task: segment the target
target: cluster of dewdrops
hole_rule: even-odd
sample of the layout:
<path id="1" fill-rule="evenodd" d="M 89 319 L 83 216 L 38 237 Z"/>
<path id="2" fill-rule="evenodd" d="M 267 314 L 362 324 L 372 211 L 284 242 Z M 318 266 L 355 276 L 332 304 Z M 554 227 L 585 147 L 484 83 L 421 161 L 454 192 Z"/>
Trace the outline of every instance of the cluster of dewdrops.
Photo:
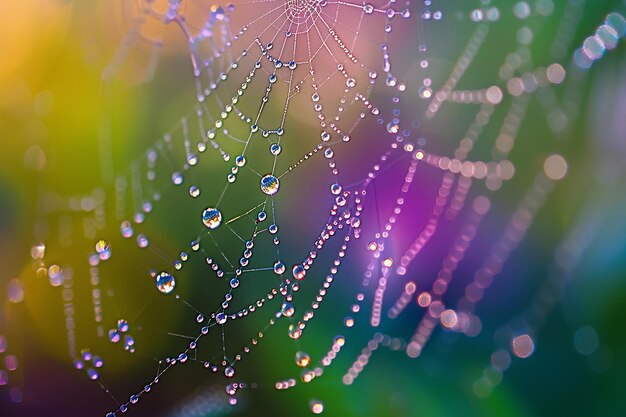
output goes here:
<path id="1" fill-rule="evenodd" d="M 274 245 L 279 246 L 278 225 L 265 204 L 280 191 L 282 177 L 272 172 L 260 173 L 257 188 L 267 201 L 238 217 L 227 220 L 218 203 L 204 206 L 198 220 L 208 234 L 254 212 L 255 231 L 247 240 L 242 238 L 243 249 L 229 281 L 229 287 L 218 310 L 206 316 L 198 313 L 195 321 L 202 327 L 184 351 L 160 361 L 157 376 L 138 393 L 119 406 L 119 411 L 124 412 L 159 381 L 159 377 L 172 366 L 189 362 L 200 338 L 209 333 L 209 328 L 253 313 L 275 297 L 282 296 L 284 300 L 267 325 L 272 326 L 281 317 L 296 318 L 293 297 L 327 241 L 341 231 L 346 232 L 331 268 L 309 309 L 288 327 L 288 337 L 299 340 L 334 281 L 350 243 L 359 236 L 363 196 L 367 187 L 390 159 L 391 152 L 401 148 L 412 156 L 400 195 L 385 227 L 366 245 L 372 257 L 363 278 L 363 287 L 374 284 L 375 290 L 370 324 L 375 328 L 381 323 L 383 300 L 390 275 L 406 275 L 408 266 L 432 236 L 450 195 L 453 202 L 445 214 L 454 217 L 463 207 L 471 179 L 484 180 L 488 190 L 495 191 L 515 174 L 515 166 L 506 159 L 489 162 L 464 160 L 473 145 L 471 137 L 466 138 L 453 157 L 440 156 L 416 148 L 427 144 L 424 138 L 398 146 L 411 135 L 411 129 L 403 129 L 399 107 L 401 94 L 392 98 L 394 108 L 390 120 L 379 117 L 380 111 L 368 97 L 356 92 L 353 102 L 364 106 L 395 140 L 357 191 L 344 189 L 338 179 L 329 186 L 333 199 L 328 221 L 305 259 L 289 267 L 277 258 L 269 269 L 281 278 L 281 285 L 236 313 L 226 313 L 242 274 L 252 258 L 259 226 L 266 223 Z M 389 319 L 396 318 L 412 300 L 427 311 L 409 342 L 377 332 L 344 376 L 343 383 L 350 385 L 367 364 L 372 353 L 380 347 L 405 351 L 409 357 L 418 357 L 436 325 L 472 336 L 479 331 L 479 320 L 472 310 L 496 274 L 485 267 L 469 286 L 461 303 L 467 308 L 455 309 L 444 305 L 441 299 L 451 278 L 435 280 L 432 290 L 416 294 L 416 283 L 408 280 L 402 294 L 388 312 Z M 507 88 L 494 85 L 480 90 L 456 90 L 456 85 L 486 37 L 487 28 L 479 26 L 448 80 L 438 92 L 433 91 L 432 80 L 425 75 L 419 87 L 419 98 L 430 101 L 426 116 L 433 117 L 445 102 L 483 105 L 479 116 L 486 121 L 472 125 L 476 137 L 507 92 L 512 97 L 523 96 L 539 87 L 564 82 L 565 70 L 555 63 L 528 76 L 512 77 L 522 63 L 509 58 L 500 71 Z M 382 255 L 394 224 L 401 211 L 418 162 L 443 170 L 444 176 L 428 227 L 399 260 Z M 496 245 L 494 253 L 513 246 L 522 239 L 540 202 L 551 189 L 553 181 L 562 179 L 567 171 L 567 163 L 559 154 L 546 158 L 543 176 L 539 176 L 525 202 L 512 218 L 508 236 Z M 211 144 L 227 162 L 232 157 L 222 149 L 215 138 L 222 133 L 229 134 L 224 124 L 229 114 L 234 113 L 250 126 L 250 135 L 259 132 L 265 139 L 274 134 L 279 138 L 286 134 L 282 126 L 272 129 L 261 129 L 253 119 L 242 114 L 236 105 L 262 66 L 259 60 L 214 123 L 196 149 L 203 153 Z M 626 36 L 626 22 L 621 14 L 612 13 L 574 54 L 574 61 L 578 67 L 587 69 Z M 491 206 L 488 198 L 480 195 L 472 202 L 472 215 L 441 272 L 441 276 L 451 277 L 454 268 L 450 267 L 467 249 L 480 222 Z M 317 367 L 308 352 L 297 350 L 294 363 L 302 369 L 299 380 L 305 384 L 321 376 L 345 344 L 345 336 L 337 335 Z M 184 301 L 176 292 L 176 273 L 193 254 L 200 251 L 201 242 L 199 238 L 189 243 L 190 252 L 182 251 L 172 263 L 173 270 L 150 270 L 157 291 Z M 323 129 L 320 135 L 321 143 L 289 168 L 288 172 L 320 151 L 328 161 L 332 174 L 339 177 L 330 140 L 338 135 L 338 143 L 350 141 L 350 136 L 331 123 L 331 129 Z M 152 202 L 144 202 L 132 219 L 120 222 L 120 234 L 127 239 L 134 238 L 139 248 L 147 248 L 151 243 L 145 234 L 135 232 L 133 223 L 140 225 L 152 208 Z M 128 320 L 121 318 L 107 331 L 108 341 L 131 353 L 135 352 L 135 342 Z M 76 369 L 84 370 L 91 380 L 99 380 L 104 361 L 87 348 L 77 354 L 70 352 Z M 396 79 L 392 71 L 390 46 L 385 42 L 380 45 L 385 86 L 403 93 L 407 87 Z M 51 286 L 64 286 L 66 301 L 71 299 L 71 271 L 54 264 L 45 269 Z M 98 283 L 97 266 L 111 258 L 111 246 L 106 240 L 98 240 L 89 261 L 93 286 Z M 398 11 L 391 7 L 380 9 L 369 3 L 358 4 L 365 15 L 379 14 L 387 17 L 384 33 L 392 32 L 391 20 L 397 15 L 407 19 L 412 15 L 408 8 Z M 530 357 L 535 348 L 532 336 L 524 332 L 511 338 L 511 352 L 519 358 Z M 274 43 L 263 43 L 256 38 L 263 59 L 269 60 L 275 69 L 294 70 L 299 64 L 293 60 L 283 62 L 272 55 Z M 501 11 L 484 0 L 485 7 L 471 10 L 469 18 L 473 23 L 499 21 Z M 233 360 L 201 363 L 214 374 L 221 370 L 228 379 L 235 376 L 235 364 L 243 355 L 238 353 Z M 317 6 L 326 7 L 327 1 L 289 2 L 293 19 L 299 14 L 309 19 Z M 342 322 L 346 329 L 353 328 L 366 295 L 360 291 Z M 191 149 L 186 118 L 182 123 L 186 154 L 185 170 L 198 164 L 198 157 Z M 432 0 L 425 0 L 418 17 L 424 21 L 443 19 L 443 11 L 433 7 Z M 231 185 L 248 162 L 243 153 L 236 157 L 225 179 Z M 147 152 L 147 180 L 156 179 L 158 147 Z M 198 86 L 198 102 L 203 103 L 229 74 L 225 71 L 206 90 Z M 317 84 L 310 100 L 323 128 L 327 128 Z M 501 157 L 506 156 L 513 146 L 513 137 L 501 135 L 495 146 Z M 532 10 L 526 1 L 513 4 L 514 17 L 523 20 L 531 16 Z M 215 258 L 206 257 L 206 263 L 218 278 L 231 275 Z M 346 95 L 361 81 L 349 75 L 343 64 L 337 63 L 337 70 L 345 76 Z M 225 388 L 230 404 L 236 404 L 235 393 L 248 386 L 241 382 L 231 382 Z M 225 20 L 223 8 L 214 7 L 205 32 L 209 33 L 216 22 Z M 492 360 L 492 368 L 501 371 L 508 367 L 510 356 L 499 353 Z M 327 29 L 352 63 L 358 61 L 332 28 Z M 540 15 L 549 15 L 553 8 L 552 0 L 538 0 L 535 7 Z M 275 71 L 267 76 L 268 86 L 261 102 L 267 103 L 273 86 L 280 80 Z M 531 29 L 523 28 L 518 33 L 519 45 L 529 45 L 533 38 Z M 296 377 L 276 382 L 275 389 L 285 390 L 297 385 Z M 308 407 L 313 414 L 324 412 L 323 401 L 311 400 Z M 175 187 L 186 181 L 181 171 L 173 171 L 170 180 Z M 175 21 L 180 2 L 171 1 L 167 19 Z M 269 145 L 270 154 L 277 158 L 282 152 L 280 140 Z M 198 198 L 202 190 L 195 183 L 187 188 L 190 198 Z M 241 351 L 246 354 L 264 335 L 264 329 Z M 94 290 L 95 317 L 101 317 L 100 302 Z M 73 308 L 66 308 L 66 322 L 73 326 Z M 368 74 L 370 85 L 376 81 L 378 73 L 372 69 Z M 420 69 L 427 70 L 429 63 L 423 55 L 419 61 Z M 170 146 L 172 139 L 168 133 L 159 145 Z M 505 259 L 488 259 L 492 265 L 502 266 Z M 202 127 L 203 110 L 199 107 L 196 114 Z M 455 175 L 459 178 L 457 189 L 451 190 Z M 198 43 L 209 35 L 201 34 L 193 41 Z M 426 52 L 426 44 L 419 44 L 420 54 Z M 234 60 L 228 71 L 236 69 L 239 64 Z M 198 68 L 193 75 L 199 78 L 201 72 Z"/>

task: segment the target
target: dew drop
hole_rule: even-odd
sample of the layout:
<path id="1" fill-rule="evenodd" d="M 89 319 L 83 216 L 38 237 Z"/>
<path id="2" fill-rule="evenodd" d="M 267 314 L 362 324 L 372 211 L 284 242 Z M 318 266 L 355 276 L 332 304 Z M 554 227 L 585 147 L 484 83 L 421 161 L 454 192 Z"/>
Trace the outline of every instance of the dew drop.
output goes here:
<path id="1" fill-rule="evenodd" d="M 110 258 L 111 254 L 110 244 L 104 240 L 100 240 L 96 243 L 95 248 L 96 252 L 101 260 L 104 261 Z"/>
<path id="2" fill-rule="evenodd" d="M 261 178 L 260 182 L 260 186 L 263 193 L 270 196 L 275 195 L 279 190 L 280 184 L 278 178 L 270 174 L 266 174 Z"/>
<path id="3" fill-rule="evenodd" d="M 210 229 L 213 230 L 220 226 L 222 219 L 222 215 L 220 211 L 212 207 L 208 207 L 203 211 L 202 216 L 202 220 L 205 226 Z"/>
<path id="4" fill-rule="evenodd" d="M 299 351 L 297 351 L 295 356 L 295 360 L 297 365 L 301 367 L 305 367 L 309 365 L 311 361 L 309 354 L 305 352 Z"/>
<path id="5" fill-rule="evenodd" d="M 322 402 L 318 400 L 312 400 L 310 403 L 310 408 L 312 413 L 315 414 L 321 414 L 324 410 L 324 406 Z"/>
<path id="6" fill-rule="evenodd" d="M 49 281 L 51 285 L 57 287 L 63 284 L 64 280 L 62 268 L 58 265 L 54 264 L 56 265 L 51 265 L 48 269 L 48 273 Z"/>
<path id="7" fill-rule="evenodd" d="M 298 280 L 302 280 L 304 279 L 306 275 L 306 271 L 302 265 L 301 264 L 297 264 L 293 266 L 292 270 L 292 274 L 294 278 Z"/>
<path id="8" fill-rule="evenodd" d="M 165 294 L 169 294 L 174 290 L 175 286 L 175 281 L 174 277 L 170 274 L 166 272 L 162 272 L 156 276 L 156 283 L 157 289 L 161 292 Z"/>
<path id="9" fill-rule="evenodd" d="M 270 146 L 270 151 L 272 155 L 276 155 L 275 156 L 280 154 L 282 150 L 280 145 L 276 143 L 275 143 Z"/>
<path id="10" fill-rule="evenodd" d="M 120 228 L 121 233 L 124 238 L 129 238 L 133 236 L 134 232 L 132 225 L 130 221 L 125 220 L 121 223 Z"/>
<path id="11" fill-rule="evenodd" d="M 273 267 L 275 273 L 279 275 L 284 273 L 286 269 L 285 265 L 281 262 L 280 261 L 276 261 Z"/>
<path id="12" fill-rule="evenodd" d="M 295 311 L 295 309 L 292 304 L 286 302 L 282 304 L 281 309 L 281 314 L 286 317 L 292 317 Z"/>
<path id="13" fill-rule="evenodd" d="M 217 314 L 215 318 L 218 325 L 219 324 L 221 325 L 227 322 L 227 317 L 225 313 L 221 312 Z"/>
<path id="14" fill-rule="evenodd" d="M 143 234 L 139 234 L 136 239 L 138 247 L 142 248 L 146 248 L 149 244 L 149 241 L 147 237 Z"/>
<path id="15" fill-rule="evenodd" d="M 189 188 L 189 193 L 191 197 L 195 198 L 199 196 L 200 194 L 200 190 L 197 186 L 193 185 Z"/>
<path id="16" fill-rule="evenodd" d="M 127 320 L 125 319 L 119 319 L 117 322 L 117 329 L 121 332 L 127 332 L 129 329 L 129 325 Z"/>

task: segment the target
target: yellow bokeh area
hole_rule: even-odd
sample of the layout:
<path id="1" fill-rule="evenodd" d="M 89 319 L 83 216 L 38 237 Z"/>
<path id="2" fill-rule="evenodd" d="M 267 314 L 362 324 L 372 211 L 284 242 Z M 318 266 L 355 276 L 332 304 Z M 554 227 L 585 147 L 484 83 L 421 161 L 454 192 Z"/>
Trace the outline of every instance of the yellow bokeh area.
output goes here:
<path id="1" fill-rule="evenodd" d="M 4 89 L 17 78 L 27 78 L 40 81 L 45 74 L 47 60 L 51 58 L 50 55 L 57 51 L 68 35 L 68 31 L 73 10 L 71 3 L 53 0 L 27 0 L 12 3 L 10 8 L 6 8 L 0 16 L 0 50 L 2 54 L 0 62 L 0 85 Z"/>
<path id="2" fill-rule="evenodd" d="M 118 3 L 105 1 L 73 2 L 58 0 L 25 0 L 11 3 L 0 15 L 0 126 L 2 130 L 0 141 L 0 186 L 3 191 L 2 223 L 6 225 L 0 237 L 0 260 L 8 266 L 0 280 L 5 295 L 6 283 L 13 279 L 24 288 L 24 303 L 42 340 L 59 359 L 67 355 L 65 335 L 57 331 L 63 323 L 52 317 L 59 307 L 58 303 L 50 301 L 47 293 L 40 290 L 48 278 L 34 277 L 32 262 L 22 250 L 32 244 L 33 222 L 41 208 L 42 201 L 39 194 L 42 190 L 53 190 L 60 194 L 89 189 L 101 181 L 98 154 L 98 137 L 103 118 L 104 86 L 101 79 L 102 70 L 127 30 Z M 0 322 L 14 322 L 16 317 L 15 306 L 8 301 L 3 306 Z M 133 98 L 126 92 L 121 90 L 119 106 L 133 108 Z"/>

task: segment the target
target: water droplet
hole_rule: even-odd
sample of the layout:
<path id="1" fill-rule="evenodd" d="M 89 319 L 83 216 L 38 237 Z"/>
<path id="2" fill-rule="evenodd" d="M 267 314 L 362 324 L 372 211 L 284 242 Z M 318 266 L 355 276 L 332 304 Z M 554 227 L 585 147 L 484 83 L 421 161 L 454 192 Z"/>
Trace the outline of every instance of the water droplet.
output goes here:
<path id="1" fill-rule="evenodd" d="M 261 189 L 264 194 L 269 195 L 275 195 L 279 190 L 280 185 L 279 180 L 275 176 L 270 174 L 266 174 L 261 178 L 260 183 Z"/>
<path id="2" fill-rule="evenodd" d="M 399 129 L 399 127 L 397 119 L 395 119 L 393 120 L 387 124 L 387 131 L 390 133 L 394 133 L 392 134 L 398 133 Z"/>
<path id="3" fill-rule="evenodd" d="M 175 281 L 174 277 L 170 274 L 166 272 L 162 272 L 156 276 L 156 285 L 159 291 L 165 294 L 169 294 L 174 290 L 175 286 Z"/>
<path id="4" fill-rule="evenodd" d="M 302 265 L 301 264 L 297 264 L 295 265 L 294 265 L 292 270 L 292 274 L 295 279 L 300 280 L 304 279 L 306 275 L 306 271 Z"/>
<path id="5" fill-rule="evenodd" d="M 83 349 L 82 351 L 81 349 L 81 356 L 84 361 L 91 361 L 92 357 L 92 356 L 91 352 L 87 349 Z"/>
<path id="6" fill-rule="evenodd" d="M 318 400 L 312 400 L 310 403 L 310 408 L 312 413 L 315 414 L 321 414 L 324 410 L 324 406 L 322 402 Z"/>
<path id="7" fill-rule="evenodd" d="M 298 339 L 300 338 L 302 334 L 302 330 L 296 325 L 292 323 L 292 324 L 289 325 L 288 332 L 289 337 L 293 339 Z"/>
<path id="8" fill-rule="evenodd" d="M 295 360 L 297 365 L 301 367 L 305 367 L 309 365 L 311 361 L 311 359 L 308 353 L 300 351 L 298 351 L 295 356 Z"/>
<path id="9" fill-rule="evenodd" d="M 43 259 L 45 255 L 45 247 L 44 243 L 39 243 L 37 244 L 32 246 L 31 251 L 31 257 L 34 259 Z"/>
<path id="10" fill-rule="evenodd" d="M 335 195 L 339 195 L 341 193 L 342 189 L 341 185 L 337 183 L 335 183 L 331 185 L 330 190 L 331 188 L 331 193 Z"/>
<path id="11" fill-rule="evenodd" d="M 104 261 L 110 258 L 111 254 L 110 244 L 104 240 L 100 240 L 96 243 L 95 248 L 96 252 L 101 260 Z"/>
<path id="12" fill-rule="evenodd" d="M 9 282 L 7 290 L 8 300 L 13 303 L 20 303 L 24 298 L 24 285 L 20 279 L 15 278 L 10 281 Z"/>
<path id="13" fill-rule="evenodd" d="M 117 323 L 117 329 L 121 332 L 127 332 L 129 329 L 129 325 L 127 320 L 125 319 L 119 319 Z"/>
<path id="14" fill-rule="evenodd" d="M 276 261 L 273 267 L 275 273 L 279 275 L 284 273 L 286 268 L 284 264 L 282 262 L 278 261 Z"/>
<path id="15" fill-rule="evenodd" d="M 295 311 L 295 309 L 292 304 L 288 303 L 289 302 L 284 302 L 281 307 L 281 312 L 283 316 L 288 317 L 292 317 Z"/>
<path id="16" fill-rule="evenodd" d="M 147 237 L 145 235 L 141 234 L 140 233 L 137 237 L 137 245 L 141 248 L 145 248 L 149 245 L 149 241 Z"/>
<path id="17" fill-rule="evenodd" d="M 134 231 L 131 222 L 126 220 L 121 223 L 120 228 L 121 233 L 124 238 L 131 238 L 134 233 Z"/>
<path id="18" fill-rule="evenodd" d="M 222 219 L 222 215 L 220 211 L 212 207 L 207 207 L 203 212 L 202 216 L 202 220 L 205 226 L 210 229 L 215 229 L 221 225 Z"/>
<path id="19" fill-rule="evenodd" d="M 49 281 L 51 285 L 57 287 L 63 284 L 64 280 L 62 268 L 58 265 L 54 264 L 55 265 L 51 265 L 48 269 L 48 273 Z"/>
<path id="20" fill-rule="evenodd" d="M 117 330 L 113 329 L 110 329 L 108 333 L 109 341 L 112 343 L 117 343 L 121 340 L 121 336 L 119 332 Z"/>
<path id="21" fill-rule="evenodd" d="M 95 369 L 91 368 L 90 367 L 87 371 L 87 373 L 88 377 L 92 380 L 96 380 L 99 378 L 99 374 Z"/>
<path id="22" fill-rule="evenodd" d="M 275 143 L 270 146 L 270 151 L 272 155 L 276 155 L 275 156 L 280 154 L 282 150 L 280 145 L 276 143 Z"/>
<path id="23" fill-rule="evenodd" d="M 189 193 L 191 197 L 195 198 L 199 196 L 200 194 L 200 190 L 197 186 L 193 185 L 189 188 Z"/>
<path id="24" fill-rule="evenodd" d="M 172 183 L 175 185 L 179 185 L 183 183 L 183 175 L 179 172 L 174 172 L 172 175 L 171 180 L 172 178 Z"/>
<path id="25" fill-rule="evenodd" d="M 135 338 L 130 335 L 125 335 L 124 338 L 124 347 L 127 351 L 128 350 L 133 346 L 135 345 Z"/>

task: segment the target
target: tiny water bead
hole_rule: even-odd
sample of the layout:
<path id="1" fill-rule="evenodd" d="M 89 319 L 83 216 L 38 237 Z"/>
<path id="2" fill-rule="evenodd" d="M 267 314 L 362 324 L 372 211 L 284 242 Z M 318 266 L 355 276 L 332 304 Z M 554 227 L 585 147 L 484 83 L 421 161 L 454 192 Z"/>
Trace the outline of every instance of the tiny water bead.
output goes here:
<path id="1" fill-rule="evenodd" d="M 298 351 L 295 356 L 295 360 L 297 365 L 301 367 L 306 367 L 310 364 L 311 360 L 310 355 L 307 353 L 302 351 Z"/>
<path id="2" fill-rule="evenodd" d="M 292 273 L 293 277 L 297 280 L 302 280 L 304 279 L 306 275 L 306 271 L 303 265 L 299 264 L 295 264 L 292 269 Z"/>
<path id="3" fill-rule="evenodd" d="M 222 215 L 220 211 L 212 207 L 208 207 L 203 211 L 202 216 L 202 220 L 205 226 L 210 229 L 213 230 L 220 226 L 222 221 Z"/>
<path id="4" fill-rule="evenodd" d="M 124 338 L 124 349 L 133 353 L 134 351 L 135 340 L 133 336 L 129 335 L 125 335 Z"/>
<path id="5" fill-rule="evenodd" d="M 282 262 L 278 261 L 274 263 L 273 269 L 275 274 L 279 275 L 284 273 L 286 269 L 285 265 Z"/>
<path id="6" fill-rule="evenodd" d="M 198 197 L 200 194 L 200 188 L 194 185 L 192 185 L 191 187 L 190 185 L 189 192 L 190 196 L 194 198 Z"/>
<path id="7" fill-rule="evenodd" d="M 184 179 L 182 173 L 178 172 L 174 172 L 171 177 L 172 183 L 175 185 L 179 185 L 183 183 Z"/>
<path id="8" fill-rule="evenodd" d="M 127 239 L 132 237 L 134 232 L 132 223 L 127 220 L 124 220 L 120 226 L 120 233 L 121 231 L 123 237 Z"/>
<path id="9" fill-rule="evenodd" d="M 295 311 L 295 309 L 291 303 L 286 302 L 282 304 L 281 308 L 281 312 L 283 316 L 288 317 L 292 317 Z"/>
<path id="10" fill-rule="evenodd" d="M 293 323 L 289 325 L 288 332 L 289 337 L 293 339 L 298 339 L 301 337 L 302 333 L 302 329 L 297 325 Z"/>
<path id="11" fill-rule="evenodd" d="M 161 292 L 165 294 L 170 294 L 175 288 L 175 277 L 170 274 L 166 272 L 160 272 L 156 277 L 156 283 L 157 289 Z"/>
<path id="12" fill-rule="evenodd" d="M 271 174 L 266 174 L 261 178 L 260 182 L 260 186 L 263 193 L 270 196 L 275 195 L 279 190 L 279 186 L 280 186 L 278 178 Z"/>
<path id="13" fill-rule="evenodd" d="M 271 154 L 276 156 L 280 154 L 282 149 L 280 145 L 277 143 L 275 143 L 270 146 L 270 152 Z"/>
<path id="14" fill-rule="evenodd" d="M 91 368 L 87 370 L 87 374 L 90 380 L 96 380 L 99 378 L 99 374 L 95 369 Z"/>
<path id="15" fill-rule="evenodd" d="M 227 319 L 227 317 L 225 313 L 221 312 L 217 314 L 216 313 L 215 319 L 217 323 L 221 325 L 226 323 Z"/>
<path id="16" fill-rule="evenodd" d="M 108 260 L 111 256 L 111 251 L 110 244 L 104 240 L 100 240 L 96 243 L 95 248 L 96 252 L 101 260 L 103 261 Z"/>
<path id="17" fill-rule="evenodd" d="M 526 334 L 522 334 L 512 339 L 511 344 L 511 349 L 514 354 L 518 357 L 523 359 L 529 357 L 533 353 L 535 348 L 533 339 L 530 335 Z"/>
<path id="18" fill-rule="evenodd" d="M 121 336 L 118 330 L 114 329 L 110 329 L 112 330 L 109 330 L 108 335 L 109 341 L 112 343 L 117 343 L 121 340 Z"/>
<path id="19" fill-rule="evenodd" d="M 63 284 L 64 281 L 63 272 L 62 268 L 58 265 L 54 264 L 55 265 L 51 265 L 48 269 L 48 273 L 49 281 L 51 285 L 57 287 Z"/>
<path id="20" fill-rule="evenodd" d="M 138 234 L 136 240 L 138 247 L 143 248 L 145 248 L 149 246 L 149 239 L 143 234 Z"/>
<path id="21" fill-rule="evenodd" d="M 117 323 L 117 329 L 121 332 L 127 332 L 129 329 L 129 325 L 127 320 L 123 319 L 119 319 Z"/>
<path id="22" fill-rule="evenodd" d="M 81 349 L 81 356 L 84 361 L 91 361 L 93 356 L 91 352 L 87 349 L 83 349 L 82 351 Z"/>
<path id="23" fill-rule="evenodd" d="M 312 400 L 310 403 L 310 408 L 312 413 L 315 414 L 321 414 L 324 410 L 324 405 L 321 401 L 317 400 Z"/>
<path id="24" fill-rule="evenodd" d="M 8 295 L 8 300 L 13 303 L 20 303 L 24 298 L 24 286 L 21 280 L 17 279 L 12 279 L 9 283 L 7 291 Z"/>

